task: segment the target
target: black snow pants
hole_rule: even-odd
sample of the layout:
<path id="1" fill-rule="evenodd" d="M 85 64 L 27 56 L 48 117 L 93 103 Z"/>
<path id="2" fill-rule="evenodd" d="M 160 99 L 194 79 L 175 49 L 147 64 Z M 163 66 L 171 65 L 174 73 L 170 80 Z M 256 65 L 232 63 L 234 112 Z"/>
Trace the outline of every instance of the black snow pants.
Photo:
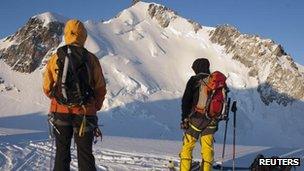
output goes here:
<path id="1" fill-rule="evenodd" d="M 91 125 L 97 125 L 97 116 L 86 116 L 87 121 L 87 125 L 84 136 L 79 137 L 78 133 L 83 117 L 80 115 L 70 114 L 66 114 L 54 113 L 54 117 L 55 119 L 54 124 L 59 133 L 54 129 L 54 133 L 56 141 L 56 153 L 55 160 L 54 171 L 70 171 L 71 153 L 70 148 L 71 144 L 71 140 L 74 134 L 74 140 L 77 146 L 77 151 L 78 165 L 79 171 L 96 171 L 94 155 L 92 153 L 92 148 L 94 136 L 94 129 Z"/>

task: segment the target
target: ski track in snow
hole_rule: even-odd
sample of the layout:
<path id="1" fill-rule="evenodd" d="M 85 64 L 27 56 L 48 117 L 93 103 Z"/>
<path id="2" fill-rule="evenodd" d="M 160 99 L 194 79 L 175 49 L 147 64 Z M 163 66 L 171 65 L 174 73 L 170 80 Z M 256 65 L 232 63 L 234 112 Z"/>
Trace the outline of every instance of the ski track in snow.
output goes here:
<path id="1" fill-rule="evenodd" d="M 12 170 L 16 171 L 29 170 L 49 170 L 50 162 L 50 157 L 52 154 L 52 159 L 54 162 L 54 147 L 52 152 L 51 141 L 44 140 L 46 141 L 25 144 L 17 145 L 15 144 L 6 146 L 2 145 L 0 153 L 0 170 Z M 98 170 L 159 170 L 166 170 L 169 158 L 148 154 L 142 154 L 123 152 L 113 150 L 96 148 L 94 152 L 96 164 Z M 76 151 L 72 145 L 72 153 L 71 170 L 77 170 L 77 166 Z M 31 151 L 27 153 L 25 151 Z"/>
<path id="2" fill-rule="evenodd" d="M 116 137 L 106 137 L 104 142 L 94 145 L 94 153 L 97 170 L 102 171 L 124 171 L 135 170 L 142 171 L 147 170 L 165 171 L 169 170 L 168 167 L 169 161 L 173 161 L 176 169 L 178 170 L 179 162 L 178 151 L 179 153 L 180 142 L 176 141 L 152 140 L 140 139 Z M 55 148 L 52 144 L 51 140 L 40 140 L 42 141 L 30 142 L 26 142 L 14 144 L 0 144 L 0 170 L 10 170 L 15 171 L 50 170 L 50 158 L 51 156 L 54 163 Z M 304 149 L 289 149 L 253 146 L 237 146 L 236 150 L 237 165 L 244 167 L 250 165 L 254 158 L 258 153 L 267 154 L 264 156 L 268 157 L 269 150 L 276 151 L 278 154 L 281 153 L 280 157 L 303 157 Z M 71 170 L 78 170 L 76 150 L 72 142 L 71 150 L 72 158 L 71 165 Z M 224 164 L 231 165 L 232 159 L 232 146 L 227 143 Z M 221 162 L 221 144 L 215 144 L 215 164 Z M 195 149 L 194 158 L 196 161 L 200 161 L 199 153 L 199 149 Z M 152 145 L 157 143 L 161 145 L 163 149 L 156 149 Z M 174 149 L 170 149 L 173 145 Z M 243 161 L 245 157 L 247 161 Z M 299 169 L 304 169 L 303 166 Z"/>

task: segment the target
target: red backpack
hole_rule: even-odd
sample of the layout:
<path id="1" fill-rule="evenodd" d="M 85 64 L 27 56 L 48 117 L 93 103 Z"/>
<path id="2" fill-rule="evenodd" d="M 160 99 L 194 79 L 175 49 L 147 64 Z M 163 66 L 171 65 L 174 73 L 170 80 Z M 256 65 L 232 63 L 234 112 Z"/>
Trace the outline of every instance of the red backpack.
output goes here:
<path id="1" fill-rule="evenodd" d="M 222 116 L 225 112 L 225 105 L 227 101 L 227 95 L 226 76 L 222 73 L 218 71 L 214 71 L 216 72 L 211 73 L 208 77 L 202 80 L 201 80 L 200 84 L 199 97 L 197 105 L 195 107 L 196 112 L 202 113 L 206 115 L 209 118 L 214 119 L 218 119 L 222 117 Z"/>

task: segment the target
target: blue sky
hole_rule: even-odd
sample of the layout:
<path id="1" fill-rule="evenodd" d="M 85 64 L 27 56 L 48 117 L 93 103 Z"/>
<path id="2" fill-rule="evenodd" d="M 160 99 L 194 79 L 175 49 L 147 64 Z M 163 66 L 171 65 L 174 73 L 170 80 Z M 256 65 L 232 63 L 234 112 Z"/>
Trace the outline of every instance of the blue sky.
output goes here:
<path id="1" fill-rule="evenodd" d="M 146 2 L 154 2 L 162 4 L 174 10 L 180 15 L 198 22 L 203 25 L 208 26 L 215 26 L 221 24 L 229 24 L 234 26 L 244 33 L 260 35 L 265 38 L 270 38 L 282 45 L 288 54 L 291 54 L 295 61 L 304 65 L 304 0 L 153 0 L 146 0 Z M 25 24 L 28 19 L 32 16 L 46 11 L 55 12 L 70 18 L 78 18 L 83 21 L 90 20 L 100 21 L 102 19 L 110 19 L 120 11 L 130 6 L 131 0 L 66 0 L 62 1 L 58 0 L 2 0 L 0 7 L 0 39 L 13 33 L 20 27 Z"/>

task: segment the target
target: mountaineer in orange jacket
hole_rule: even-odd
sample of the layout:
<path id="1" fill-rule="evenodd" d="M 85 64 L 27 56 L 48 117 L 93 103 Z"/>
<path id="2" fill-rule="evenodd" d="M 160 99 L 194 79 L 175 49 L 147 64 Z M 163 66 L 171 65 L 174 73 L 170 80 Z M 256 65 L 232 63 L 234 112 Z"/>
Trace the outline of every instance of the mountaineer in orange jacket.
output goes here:
<path id="1" fill-rule="evenodd" d="M 94 136 L 98 127 L 98 120 L 96 113 L 101 109 L 106 93 L 106 86 L 101 66 L 97 57 L 93 54 L 89 52 L 83 47 L 87 37 L 87 33 L 83 23 L 75 19 L 67 21 L 64 31 L 65 46 L 59 48 L 56 53 L 52 55 L 46 67 L 43 77 L 43 88 L 44 92 L 51 100 L 50 112 L 54 127 L 54 133 L 56 141 L 56 153 L 54 171 L 70 170 L 70 160 L 71 162 L 70 150 L 71 140 L 74 133 L 74 138 L 77 145 L 78 166 L 80 170 L 96 170 L 94 157 L 92 153 L 92 147 Z"/>

